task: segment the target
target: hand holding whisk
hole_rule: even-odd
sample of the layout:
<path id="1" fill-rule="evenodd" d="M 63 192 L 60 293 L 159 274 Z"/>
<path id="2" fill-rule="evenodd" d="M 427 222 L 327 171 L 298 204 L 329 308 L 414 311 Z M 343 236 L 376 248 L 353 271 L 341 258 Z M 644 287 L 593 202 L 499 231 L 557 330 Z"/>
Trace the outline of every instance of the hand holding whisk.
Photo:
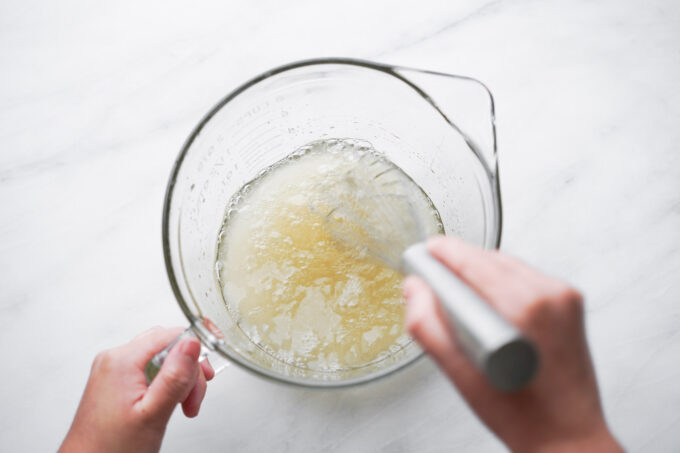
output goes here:
<path id="1" fill-rule="evenodd" d="M 421 189 L 397 167 L 378 155 L 366 153 L 354 167 L 319 191 L 310 209 L 322 217 L 331 236 L 341 244 L 356 249 L 405 274 L 415 274 L 423 278 L 436 294 L 464 351 L 497 389 L 504 391 L 516 390 L 524 386 L 534 375 L 538 365 L 538 354 L 534 345 L 516 328 L 492 309 L 481 297 L 427 251 L 425 243 L 427 236 L 437 232 L 427 230 L 423 220 L 428 214 L 423 207 L 428 205 L 432 212 L 436 212 Z"/>

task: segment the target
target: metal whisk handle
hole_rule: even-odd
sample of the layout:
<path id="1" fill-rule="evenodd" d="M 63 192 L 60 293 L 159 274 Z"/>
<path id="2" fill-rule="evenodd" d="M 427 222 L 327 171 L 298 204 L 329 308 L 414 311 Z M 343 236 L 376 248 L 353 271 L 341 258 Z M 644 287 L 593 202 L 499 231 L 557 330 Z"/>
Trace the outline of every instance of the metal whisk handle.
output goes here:
<path id="1" fill-rule="evenodd" d="M 497 313 L 474 291 L 445 266 L 429 254 L 424 243 L 418 243 L 409 247 L 402 255 L 402 272 L 419 275 L 434 291 L 446 312 L 453 329 L 465 352 L 486 376 L 494 387 L 503 391 L 511 391 L 518 390 L 530 381 L 538 368 L 538 354 L 535 345 L 511 324 Z"/>

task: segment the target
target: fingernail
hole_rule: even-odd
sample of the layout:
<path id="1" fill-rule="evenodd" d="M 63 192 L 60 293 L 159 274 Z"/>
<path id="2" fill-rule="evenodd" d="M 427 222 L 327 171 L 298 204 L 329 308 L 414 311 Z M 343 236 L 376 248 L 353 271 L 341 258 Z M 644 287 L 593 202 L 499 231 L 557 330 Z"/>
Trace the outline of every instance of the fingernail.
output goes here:
<path id="1" fill-rule="evenodd" d="M 444 243 L 448 241 L 451 242 L 457 242 L 458 238 L 455 236 L 447 236 L 439 235 L 428 238 L 426 244 L 427 250 L 431 252 L 434 250 L 441 248 Z"/>
<path id="2" fill-rule="evenodd" d="M 427 239 L 426 243 L 429 245 L 435 245 L 447 240 L 447 238 L 455 238 L 455 236 L 454 236 L 435 235 L 437 236 L 432 236 Z"/>
<path id="3" fill-rule="evenodd" d="M 403 282 L 402 287 L 402 294 L 404 298 L 408 300 L 412 295 L 413 291 L 413 285 L 410 277 L 406 277 Z"/>
<path id="4" fill-rule="evenodd" d="M 197 340 L 193 339 L 188 339 L 180 343 L 180 352 L 184 355 L 188 356 L 194 360 L 197 360 L 200 353 L 200 348 L 201 350 L 200 344 Z"/>
<path id="5" fill-rule="evenodd" d="M 418 304 L 418 298 L 414 298 L 408 303 L 405 319 L 405 326 L 410 335 L 415 336 L 414 334 L 417 334 L 418 326 L 422 324 L 423 314 L 422 304 Z"/>

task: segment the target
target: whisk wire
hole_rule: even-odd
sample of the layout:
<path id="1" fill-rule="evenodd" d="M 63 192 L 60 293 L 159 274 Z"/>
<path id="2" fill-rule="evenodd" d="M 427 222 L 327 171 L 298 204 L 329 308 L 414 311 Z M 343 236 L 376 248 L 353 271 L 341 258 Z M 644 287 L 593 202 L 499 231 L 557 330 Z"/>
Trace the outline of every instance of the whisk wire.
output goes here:
<path id="1" fill-rule="evenodd" d="M 390 267 L 399 268 L 402 253 L 410 244 L 424 239 L 423 226 L 417 214 L 406 178 L 393 166 L 371 155 L 371 161 L 361 168 L 371 173 L 364 174 L 355 169 L 348 170 L 339 178 L 334 178 L 318 191 L 318 199 L 316 205 L 310 205 L 310 209 L 322 217 L 331 236 L 341 244 L 372 256 Z M 368 155 L 362 155 L 358 161 L 364 160 Z"/>

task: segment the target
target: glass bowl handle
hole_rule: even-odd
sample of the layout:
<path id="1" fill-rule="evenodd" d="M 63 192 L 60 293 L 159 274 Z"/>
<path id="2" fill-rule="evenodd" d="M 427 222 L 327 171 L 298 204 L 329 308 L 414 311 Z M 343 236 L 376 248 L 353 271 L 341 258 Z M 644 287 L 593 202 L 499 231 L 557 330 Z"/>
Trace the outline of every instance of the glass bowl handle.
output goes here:
<path id="1" fill-rule="evenodd" d="M 196 332 L 195 327 L 191 326 L 174 339 L 162 350 L 153 356 L 146 364 L 144 368 L 144 373 L 146 378 L 147 384 L 150 384 L 159 372 L 163 363 L 174 346 L 184 338 L 192 336 L 200 341 L 201 345 L 201 351 L 199 357 L 199 361 L 208 360 L 216 375 L 228 366 L 230 362 L 217 352 L 212 341 L 206 343 Z"/>

